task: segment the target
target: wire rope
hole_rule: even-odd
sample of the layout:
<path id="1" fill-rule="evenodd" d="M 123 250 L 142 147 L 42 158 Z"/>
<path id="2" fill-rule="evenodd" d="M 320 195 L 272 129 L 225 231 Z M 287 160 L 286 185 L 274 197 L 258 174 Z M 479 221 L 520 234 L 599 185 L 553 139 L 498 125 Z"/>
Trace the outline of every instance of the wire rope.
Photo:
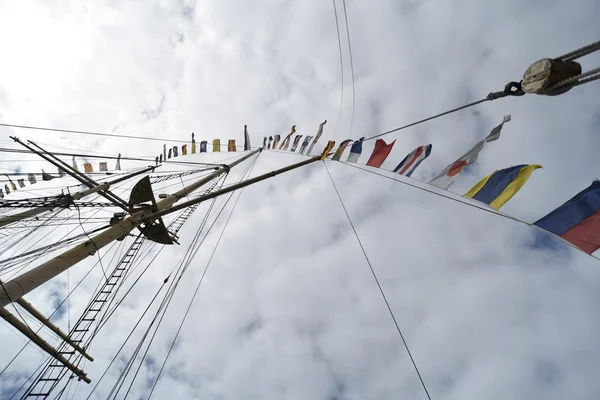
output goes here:
<path id="1" fill-rule="evenodd" d="M 400 337 L 408 354 L 414 369 L 419 379 L 425 393 L 428 399 L 431 400 L 429 392 L 411 352 L 396 318 L 384 292 L 377 276 L 358 234 L 336 185 L 326 163 L 323 163 L 345 214 L 349 222 L 365 258 L 379 290 Z"/>

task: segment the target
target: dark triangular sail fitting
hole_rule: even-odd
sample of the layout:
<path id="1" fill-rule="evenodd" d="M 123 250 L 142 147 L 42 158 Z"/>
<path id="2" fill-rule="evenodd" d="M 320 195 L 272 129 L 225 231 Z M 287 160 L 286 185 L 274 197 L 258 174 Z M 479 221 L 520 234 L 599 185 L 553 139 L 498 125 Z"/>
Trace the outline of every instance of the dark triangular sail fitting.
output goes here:
<path id="1" fill-rule="evenodd" d="M 149 208 L 153 214 L 159 210 L 156 203 L 149 176 L 144 176 L 133 188 L 130 195 L 129 204 L 130 209 L 138 208 Z M 146 222 L 137 227 L 146 238 L 154 242 L 165 244 L 172 244 L 174 243 L 169 233 L 164 224 L 163 220 L 160 217 L 155 220 Z M 149 202 L 152 204 L 144 204 Z"/>

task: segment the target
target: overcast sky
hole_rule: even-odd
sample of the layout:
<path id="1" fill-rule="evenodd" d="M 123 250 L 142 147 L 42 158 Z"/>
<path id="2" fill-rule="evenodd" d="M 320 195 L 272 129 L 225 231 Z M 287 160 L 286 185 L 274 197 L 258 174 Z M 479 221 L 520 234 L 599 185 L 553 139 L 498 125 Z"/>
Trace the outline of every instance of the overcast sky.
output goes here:
<path id="1" fill-rule="evenodd" d="M 314 135 L 321 121 L 328 119 L 318 151 L 333 137 L 338 142 L 376 134 L 481 98 L 522 77 L 523 71 L 536 59 L 558 56 L 599 39 L 600 3 L 590 0 L 520 1 L 346 1 L 355 77 L 355 114 L 351 133 L 352 83 L 342 3 L 338 0 L 344 67 L 344 99 L 339 126 L 337 121 L 342 84 L 333 3 L 328 1 L 283 1 L 59 2 L 28 1 L 0 2 L 0 122 L 180 140 L 234 139 L 242 146 L 244 125 L 248 125 L 253 146 L 260 146 L 263 136 L 288 133 L 294 124 L 299 135 Z M 540 236 L 528 227 L 339 163 L 326 163 L 433 399 L 596 399 L 600 386 L 596 373 L 600 367 L 600 261 Z M 152 398 L 253 399 L 427 399 L 322 162 L 244 189 Z M 433 144 L 433 151 L 408 181 L 381 170 L 376 172 L 421 186 L 485 136 L 508 114 L 513 115 L 498 141 L 487 144 L 476 163 L 459 177 L 450 190 L 460 196 L 491 171 L 519 164 L 542 164 L 524 188 L 501 210 L 528 222 L 534 222 L 592 183 L 599 171 L 600 83 L 595 82 L 554 98 L 530 95 L 499 100 L 383 137 L 397 142 L 382 168 L 390 170 L 418 145 Z M 180 232 L 181 246 L 166 247 L 89 349 L 96 361 L 83 365 L 93 385 L 80 384 L 74 398 L 86 397 L 151 299 L 188 247 L 208 207 L 203 205 Z M 235 195 L 189 267 L 130 393 L 131 398 L 146 398 L 238 193 Z M 36 141 L 52 149 L 140 157 L 160 154 L 162 142 L 0 128 L 0 146 L 17 148 L 8 135 Z M 91 268 L 97 257 L 27 296 L 28 300 L 49 315 L 71 286 Z M 0 394 L 11 393 L 43 360 L 39 352 L 30 346 L 0 379 Z M 97 266 L 56 322 L 65 332 L 79 315 L 103 273 Z M 30 156 L 2 153 L 0 172 L 56 170 Z M 25 341 L 5 323 L 0 328 L 0 369 L 12 359 Z M 297 155 L 262 152 L 252 171 L 252 176 L 305 159 Z M 119 371 L 112 367 L 91 398 L 107 398 Z M 139 329 L 116 365 L 122 368 L 143 333 Z M 229 159 L 230 154 L 187 156 L 197 162 Z M 35 196 L 57 192 L 55 181 L 39 184 Z M 584 70 L 599 67 L 600 55 L 581 59 Z M 375 141 L 365 142 L 360 163 L 366 163 Z M 157 192 L 180 189 L 172 180 L 156 187 Z M 235 182 L 250 164 L 245 162 L 227 181 Z M 164 171 L 196 168 L 165 164 Z M 134 183 L 125 183 L 116 191 L 123 194 Z M 148 164 L 123 162 L 124 169 Z"/>

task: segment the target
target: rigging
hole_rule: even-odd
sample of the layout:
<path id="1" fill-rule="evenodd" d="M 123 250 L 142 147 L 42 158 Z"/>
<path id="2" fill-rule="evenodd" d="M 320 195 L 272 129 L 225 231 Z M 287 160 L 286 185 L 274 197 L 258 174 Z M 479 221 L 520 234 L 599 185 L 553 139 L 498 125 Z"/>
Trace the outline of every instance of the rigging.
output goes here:
<path id="1" fill-rule="evenodd" d="M 349 128 L 348 136 L 351 136 L 353 128 L 354 123 L 355 111 L 355 79 L 353 61 L 351 42 L 349 31 L 349 28 L 347 15 L 346 4 L 345 0 L 342 0 L 346 29 L 347 37 L 348 41 L 349 57 L 351 70 L 352 86 L 352 109 L 350 129 Z"/>
<path id="2" fill-rule="evenodd" d="M 377 285 L 381 295 L 384 301 L 401 339 L 408 354 L 414 369 L 419 379 L 425 393 L 428 399 L 431 400 L 430 394 L 410 350 L 395 316 L 375 272 L 364 247 L 361 241 L 341 196 L 325 162 L 323 164 L 327 172 L 342 207 L 349 222 L 368 265 Z"/>
<path id="3" fill-rule="evenodd" d="M 344 94 L 344 71 L 342 50 L 341 43 L 340 31 L 339 26 L 339 20 L 335 0 L 332 0 L 334 10 L 334 14 L 336 25 L 336 29 L 338 42 L 340 63 L 341 85 L 341 94 L 337 120 L 333 135 L 333 139 L 335 139 L 340 122 L 343 104 Z"/>

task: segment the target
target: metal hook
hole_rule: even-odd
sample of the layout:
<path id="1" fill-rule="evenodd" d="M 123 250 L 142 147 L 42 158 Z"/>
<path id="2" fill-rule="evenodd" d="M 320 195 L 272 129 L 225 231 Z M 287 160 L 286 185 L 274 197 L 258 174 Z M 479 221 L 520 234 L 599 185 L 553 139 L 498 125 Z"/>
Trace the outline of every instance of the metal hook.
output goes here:
<path id="1" fill-rule="evenodd" d="M 525 93 L 522 88 L 521 82 L 512 81 L 506 84 L 503 91 L 494 92 L 487 94 L 486 100 L 493 100 L 510 96 L 523 96 Z"/>
<path id="2" fill-rule="evenodd" d="M 525 93 L 522 88 L 521 82 L 517 82 L 513 81 L 506 84 L 504 89 L 504 93 L 511 96 L 521 96 L 525 95 Z"/>

